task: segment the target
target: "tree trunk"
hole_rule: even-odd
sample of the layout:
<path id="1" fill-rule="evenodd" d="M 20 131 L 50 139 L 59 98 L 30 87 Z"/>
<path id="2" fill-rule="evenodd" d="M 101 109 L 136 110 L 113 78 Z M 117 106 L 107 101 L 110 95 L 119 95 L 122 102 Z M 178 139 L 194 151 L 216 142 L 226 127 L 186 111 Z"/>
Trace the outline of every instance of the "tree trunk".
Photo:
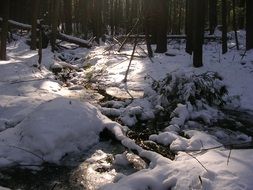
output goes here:
<path id="1" fill-rule="evenodd" d="M 233 12 L 233 28 L 235 36 L 236 46 L 237 50 L 239 50 L 239 44 L 237 31 L 236 16 L 236 9 L 235 0 L 232 0 Z"/>
<path id="2" fill-rule="evenodd" d="M 193 63 L 194 67 L 199 67 L 203 66 L 203 51 L 202 49 L 204 37 L 204 31 L 205 13 L 205 2 L 202 0 L 193 0 L 193 5 L 194 9 L 193 14 Z"/>
<path id="3" fill-rule="evenodd" d="M 95 42 L 96 40 L 97 44 L 99 44 L 99 40 L 102 35 L 101 32 L 102 34 L 101 28 L 102 22 L 101 18 L 102 20 L 102 6 L 100 0 L 93 0 L 93 35 L 95 38 Z"/>
<path id="4" fill-rule="evenodd" d="M 239 8 L 240 12 L 239 10 L 238 21 L 238 28 L 240 29 L 244 29 L 245 25 L 245 0 L 239 0 Z"/>
<path id="5" fill-rule="evenodd" d="M 186 43 L 186 52 L 191 55 L 192 55 L 193 49 L 193 32 L 192 28 L 193 22 L 192 24 L 193 12 L 193 4 L 189 1 L 191 0 L 187 0 L 186 3 L 186 12 L 185 23 L 186 37 L 187 35 L 186 40 L 187 38 Z"/>
<path id="6" fill-rule="evenodd" d="M 64 10 L 64 17 L 65 33 L 67 34 L 71 34 L 72 32 L 72 0 L 64 0 L 63 4 Z"/>
<path id="7" fill-rule="evenodd" d="M 157 2 L 156 18 L 155 21 L 156 19 L 157 38 L 156 43 L 157 41 L 157 46 L 155 52 L 158 53 L 165 53 L 167 50 L 167 0 L 159 0 L 159 2 Z"/>
<path id="8" fill-rule="evenodd" d="M 248 50 L 253 49 L 253 1 L 251 0 L 246 0 L 246 49 Z"/>
<path id="9" fill-rule="evenodd" d="M 145 38 L 148 54 L 148 55 L 150 58 L 153 57 L 153 51 L 151 46 L 150 31 L 150 26 L 149 22 L 150 18 L 151 6 L 149 2 L 145 1 L 143 1 L 144 17 L 144 24 L 143 22 L 144 26 Z"/>
<path id="10" fill-rule="evenodd" d="M 186 27 L 187 31 L 187 37 L 186 52 L 190 54 L 193 54 L 193 63 L 194 67 L 201 67 L 203 64 L 203 51 L 202 49 L 204 37 L 204 33 L 205 13 L 205 2 L 202 0 L 192 0 L 187 2 L 187 17 L 186 15 L 187 21 Z"/>
<path id="11" fill-rule="evenodd" d="M 1 29 L 2 29 L 1 34 L 1 38 L 0 55 L 0 60 L 5 60 L 7 59 L 6 52 L 6 48 L 8 33 L 8 23 L 10 11 L 9 9 L 10 7 L 10 0 L 5 0 L 2 4 L 2 6 L 1 4 L 3 10 L 2 12 L 3 16 L 3 20 Z"/>
<path id="12" fill-rule="evenodd" d="M 209 0 L 209 23 L 210 35 L 214 34 L 215 29 L 217 25 L 217 0 Z"/>
<path id="13" fill-rule="evenodd" d="M 32 3 L 32 23 L 31 38 L 31 44 L 30 49 L 32 50 L 36 50 L 37 48 L 37 20 L 39 8 L 40 0 L 33 0 Z"/>
<path id="14" fill-rule="evenodd" d="M 51 20 L 51 37 L 50 41 L 52 50 L 53 53 L 56 49 L 55 45 L 56 43 L 57 36 L 58 30 L 57 32 L 58 22 L 59 6 L 60 1 L 58 0 L 52 0 L 51 3 L 51 15 L 50 13 L 51 17 L 50 16 Z"/>
<path id="15" fill-rule="evenodd" d="M 84 39 L 88 38 L 87 37 L 88 31 L 88 26 L 87 28 L 88 22 L 88 6 L 87 1 L 82 0 L 80 3 L 80 7 L 81 7 L 80 11 L 81 19 L 81 28 Z"/>
<path id="16" fill-rule="evenodd" d="M 227 42 L 227 0 L 222 0 L 222 53 L 224 54 L 228 51 Z"/>

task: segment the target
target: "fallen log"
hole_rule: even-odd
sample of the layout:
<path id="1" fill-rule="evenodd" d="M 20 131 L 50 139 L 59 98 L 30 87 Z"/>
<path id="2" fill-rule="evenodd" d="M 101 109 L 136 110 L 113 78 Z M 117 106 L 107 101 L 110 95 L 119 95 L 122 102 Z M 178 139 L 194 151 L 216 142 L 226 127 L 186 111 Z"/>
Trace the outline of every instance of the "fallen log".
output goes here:
<path id="1" fill-rule="evenodd" d="M 10 25 L 20 29 L 27 30 L 31 30 L 32 26 L 31 28 L 31 25 L 18 22 L 17 22 L 13 20 L 8 20 L 8 22 Z M 0 22 L 2 22 L 2 18 L 0 16 Z"/>
<path id="2" fill-rule="evenodd" d="M 71 43 L 73 43 L 79 45 L 79 46 L 87 48 L 91 48 L 92 47 L 91 43 L 85 40 L 79 38 L 64 34 L 59 32 L 57 36 L 57 39 Z M 31 25 L 18 22 L 11 20 L 8 21 L 10 25 L 16 28 L 22 29 L 25 30 L 31 30 L 32 26 Z M 2 22 L 2 18 L 0 16 L 0 22 Z"/>
<path id="3" fill-rule="evenodd" d="M 145 39 L 146 36 L 144 35 L 138 35 L 138 37 L 135 35 L 121 35 L 116 38 L 121 39 L 123 39 L 128 38 L 135 39 L 136 37 L 140 39 Z M 167 35 L 167 39 L 185 39 L 188 37 L 185 35 Z M 209 40 L 220 40 L 221 38 L 222 37 L 211 35 L 207 35 L 209 36 L 204 36 L 204 39 Z"/>
<path id="4" fill-rule="evenodd" d="M 67 42 L 76 44 L 82 47 L 89 48 L 93 47 L 92 46 L 90 42 L 79 38 L 68 35 L 62 33 L 58 33 L 57 38 L 58 39 L 63 40 L 61 41 L 65 41 Z"/>

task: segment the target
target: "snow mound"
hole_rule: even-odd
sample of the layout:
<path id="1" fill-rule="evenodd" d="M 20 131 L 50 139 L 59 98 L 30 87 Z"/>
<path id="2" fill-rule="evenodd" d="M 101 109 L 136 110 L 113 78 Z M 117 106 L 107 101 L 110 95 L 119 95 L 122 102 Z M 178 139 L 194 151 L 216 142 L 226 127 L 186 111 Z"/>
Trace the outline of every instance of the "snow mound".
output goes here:
<path id="1" fill-rule="evenodd" d="M 75 100 L 64 98 L 57 98 L 40 105 L 19 124 L 14 128 L 7 129 L 0 134 L 0 166 L 16 163 L 24 163 L 28 164 L 33 163 L 41 163 L 42 161 L 53 162 L 57 163 L 64 155 L 70 152 L 75 152 L 87 149 L 99 141 L 99 134 L 103 129 L 108 119 L 99 112 L 95 107 L 88 103 L 81 103 Z"/>

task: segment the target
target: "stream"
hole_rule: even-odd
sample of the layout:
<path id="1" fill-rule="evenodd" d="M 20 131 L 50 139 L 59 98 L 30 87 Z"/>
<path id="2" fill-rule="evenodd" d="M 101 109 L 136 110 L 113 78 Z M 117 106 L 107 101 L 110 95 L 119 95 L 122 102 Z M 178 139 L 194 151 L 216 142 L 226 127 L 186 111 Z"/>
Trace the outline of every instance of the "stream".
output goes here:
<path id="1" fill-rule="evenodd" d="M 25 168 L 15 167 L 0 169 L 0 186 L 6 187 L 15 190 L 24 190 L 28 189 L 45 190 L 54 190 L 81 189 L 94 190 L 107 183 L 113 182 L 118 173 L 129 175 L 139 170 L 131 165 L 125 166 L 120 166 L 113 164 L 113 160 L 116 154 L 121 154 L 127 150 L 118 142 L 107 138 L 101 137 L 101 141 L 85 152 L 78 154 L 71 154 L 64 157 L 59 165 L 51 164 L 45 164 L 40 167 Z M 253 137 L 253 119 L 252 112 L 236 110 L 223 110 L 227 114 L 227 118 L 216 123 L 221 128 L 235 132 L 239 131 Z M 171 156 L 168 152 L 169 149 L 162 146 L 157 147 L 161 150 L 161 154 L 167 155 Z M 144 165 L 141 169 L 145 168 Z M 212 133 L 211 129 L 209 133 Z M 153 151 L 157 151 L 150 148 Z"/>
<path id="2" fill-rule="evenodd" d="M 14 166 L 10 168 L 0 169 L 0 188 L 1 186 L 15 190 L 25 190 L 29 189 L 44 190 L 52 190 L 87 189 L 91 190 L 93 189 L 97 189 L 97 186 L 106 183 L 111 183 L 116 174 L 116 168 L 118 172 L 130 174 L 136 171 L 132 167 L 126 168 L 112 166 L 111 162 L 109 158 L 112 159 L 115 154 L 119 154 L 124 152 L 125 148 L 117 142 L 111 141 L 101 141 L 90 149 L 83 153 L 77 154 L 72 154 L 68 155 L 62 159 L 60 165 L 52 164 L 45 164 L 40 167 L 24 168 L 16 167 Z M 96 179 L 98 174 L 98 176 L 106 173 L 108 178 L 101 181 L 91 180 Z M 111 166 L 105 170 L 101 163 L 108 161 L 107 165 Z M 90 173 L 92 173 L 92 179 L 91 179 L 86 176 L 90 176 Z M 94 162 L 86 161 L 90 159 L 94 159 Z M 91 167 L 95 168 L 93 173 L 90 167 Z M 93 184 L 93 181 L 99 184 Z M 96 170 L 99 172 L 94 172 Z"/>

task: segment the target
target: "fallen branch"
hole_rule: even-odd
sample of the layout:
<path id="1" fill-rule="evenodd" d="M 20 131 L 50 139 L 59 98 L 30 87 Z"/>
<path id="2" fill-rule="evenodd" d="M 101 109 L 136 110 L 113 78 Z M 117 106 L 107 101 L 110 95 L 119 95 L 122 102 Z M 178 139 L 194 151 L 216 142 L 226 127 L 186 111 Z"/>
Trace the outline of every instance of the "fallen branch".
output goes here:
<path id="1" fill-rule="evenodd" d="M 21 80 L 14 81 L 10 81 L 9 84 L 16 84 L 21 83 L 32 82 L 44 80 L 49 78 L 35 78 L 35 79 Z M 8 82 L 7 80 L 6 82 Z"/>
<path id="2" fill-rule="evenodd" d="M 131 35 L 134 30 L 138 24 L 140 20 L 138 18 L 136 22 L 130 31 L 124 38 L 125 38 L 120 47 L 118 51 L 119 53 L 121 51 L 128 39 Z M 135 38 L 136 40 L 137 35 L 134 36 L 136 36 Z"/>
<path id="3" fill-rule="evenodd" d="M 124 77 L 123 81 L 125 84 L 127 82 L 127 78 L 131 64 L 134 57 L 134 55 L 138 41 L 138 40 L 136 37 L 135 40 L 134 45 L 132 53 L 128 67 L 126 71 L 125 78 Z"/>
<path id="4" fill-rule="evenodd" d="M 123 39 L 135 38 L 137 37 L 139 39 L 144 39 L 147 37 L 144 35 L 121 35 L 116 38 L 120 39 L 124 38 Z M 167 35 L 167 39 L 185 39 L 188 37 L 185 35 Z M 204 39 L 209 40 L 220 40 L 221 38 L 222 37 L 211 35 L 207 36 L 204 36 Z"/>
<path id="5" fill-rule="evenodd" d="M 19 147 L 12 145 L 8 145 L 9 147 L 18 149 L 31 154 L 40 159 L 41 161 L 46 162 L 43 158 L 43 157 L 38 155 L 34 153 L 29 150 Z"/>
<path id="6" fill-rule="evenodd" d="M 233 144 L 222 145 L 214 147 L 202 149 L 185 150 L 174 150 L 172 151 L 179 152 L 187 152 L 185 153 L 194 152 L 201 152 L 206 151 L 213 150 L 221 148 L 231 149 L 232 150 L 237 150 L 235 149 L 240 150 L 249 149 L 253 149 L 253 142 L 249 142 L 245 143 Z"/>
<path id="7" fill-rule="evenodd" d="M 141 58 L 142 59 L 147 57 L 148 56 L 140 55 L 136 55 L 122 54 L 118 54 L 112 53 L 112 55 L 119 56 L 128 57 Z"/>
<path id="8" fill-rule="evenodd" d="M 204 169 L 208 172 L 207 168 L 194 156 L 188 153 L 186 154 L 188 155 L 197 161 Z"/>

